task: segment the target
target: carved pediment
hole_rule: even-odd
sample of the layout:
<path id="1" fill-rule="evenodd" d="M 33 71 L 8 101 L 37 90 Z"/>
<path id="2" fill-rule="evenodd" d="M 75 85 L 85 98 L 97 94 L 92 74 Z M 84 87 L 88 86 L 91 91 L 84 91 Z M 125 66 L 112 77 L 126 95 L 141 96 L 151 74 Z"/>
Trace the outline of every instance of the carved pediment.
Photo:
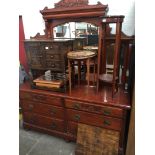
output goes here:
<path id="1" fill-rule="evenodd" d="M 78 18 L 96 18 L 104 16 L 107 13 L 108 9 L 108 5 L 103 5 L 103 4 L 99 2 L 95 5 L 88 5 L 88 0 L 61 0 L 60 2 L 56 3 L 54 8 L 50 8 L 46 7 L 42 10 L 40 12 L 43 16 L 44 20 L 61 19 Z"/>
<path id="2" fill-rule="evenodd" d="M 71 7 L 84 6 L 88 5 L 88 0 L 61 0 L 60 2 L 56 3 L 55 4 L 55 8 L 62 8 Z"/>

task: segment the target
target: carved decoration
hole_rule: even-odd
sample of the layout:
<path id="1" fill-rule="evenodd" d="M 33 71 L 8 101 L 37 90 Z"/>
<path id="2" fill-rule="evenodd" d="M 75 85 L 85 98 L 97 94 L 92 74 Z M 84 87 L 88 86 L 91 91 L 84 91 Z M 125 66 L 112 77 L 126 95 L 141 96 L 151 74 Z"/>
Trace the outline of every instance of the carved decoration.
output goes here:
<path id="1" fill-rule="evenodd" d="M 46 8 L 45 6 L 43 10 L 48 10 L 48 9 L 47 5 Z"/>
<path id="2" fill-rule="evenodd" d="M 41 39 L 47 39 L 46 35 L 44 34 L 45 35 L 40 35 L 40 33 L 37 33 L 34 37 L 30 37 L 30 39 L 38 39 L 36 40 Z M 45 31 L 44 30 L 44 32 L 45 32 Z"/>
<path id="3" fill-rule="evenodd" d="M 75 6 L 74 7 L 80 6 L 84 6 L 88 5 L 88 0 L 61 0 L 60 2 L 56 3 L 55 4 L 55 8 L 60 8 L 71 7 Z"/>

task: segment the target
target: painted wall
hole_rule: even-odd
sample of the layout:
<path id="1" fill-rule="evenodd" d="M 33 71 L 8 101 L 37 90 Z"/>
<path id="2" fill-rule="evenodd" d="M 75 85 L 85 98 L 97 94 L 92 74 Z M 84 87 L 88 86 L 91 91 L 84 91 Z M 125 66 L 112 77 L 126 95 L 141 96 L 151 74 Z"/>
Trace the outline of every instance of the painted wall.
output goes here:
<path id="1" fill-rule="evenodd" d="M 40 34 L 44 34 L 44 32 L 43 30 L 45 29 L 44 22 L 40 13 L 39 10 L 42 10 L 46 5 L 48 8 L 52 8 L 54 7 L 54 3 L 58 2 L 60 0 L 21 0 L 19 6 L 19 15 L 22 15 L 23 19 L 24 29 L 25 34 L 25 38 L 29 40 L 30 36 L 34 36 L 39 32 Z M 125 15 L 125 18 L 122 26 L 122 30 L 125 34 L 130 36 L 134 34 L 135 26 L 135 15 L 134 0 L 93 0 L 89 0 L 89 4 L 97 4 L 97 1 L 99 1 L 103 4 L 108 4 L 109 6 L 109 10 L 108 15 Z M 113 28 L 112 33 L 114 32 L 114 29 Z"/>

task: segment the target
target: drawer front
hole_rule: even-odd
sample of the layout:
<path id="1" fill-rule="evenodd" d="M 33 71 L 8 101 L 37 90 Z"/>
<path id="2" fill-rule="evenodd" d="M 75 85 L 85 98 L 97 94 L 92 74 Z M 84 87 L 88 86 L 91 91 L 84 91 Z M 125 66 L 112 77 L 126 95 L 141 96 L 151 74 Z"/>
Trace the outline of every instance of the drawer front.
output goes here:
<path id="1" fill-rule="evenodd" d="M 50 50 L 50 52 L 59 51 L 60 49 L 60 44 L 51 42 L 47 42 L 45 43 L 41 43 L 42 50 L 45 52 L 49 52 Z"/>
<path id="2" fill-rule="evenodd" d="M 77 101 L 71 100 L 66 99 L 65 102 L 65 104 L 67 108 L 71 108 L 77 110 L 81 110 L 95 113 L 108 116 L 112 116 L 122 118 L 123 114 L 123 110 L 118 108 L 109 107 L 103 106 L 99 106 L 86 103 Z"/>
<path id="3" fill-rule="evenodd" d="M 77 136 L 78 127 L 78 123 L 72 122 L 68 122 L 68 127 L 67 131 L 71 134 L 75 136 Z"/>
<path id="4" fill-rule="evenodd" d="M 64 119 L 64 112 L 63 108 L 49 105 L 36 102 L 28 101 L 24 100 L 26 101 L 21 100 L 23 110 L 25 111 L 37 113 L 41 115 L 47 116 L 51 118 L 55 118 Z"/>
<path id="5" fill-rule="evenodd" d="M 57 53 L 53 52 L 55 53 L 47 52 L 46 53 L 46 61 L 64 61 L 64 55 L 62 54 Z"/>
<path id="6" fill-rule="evenodd" d="M 35 125 L 45 128 L 53 130 L 62 131 L 64 131 L 64 121 L 62 120 L 55 119 L 51 119 L 46 117 L 31 113 L 27 112 L 24 112 L 23 114 L 24 122 L 25 122 Z"/>
<path id="7" fill-rule="evenodd" d="M 62 99 L 57 97 L 47 96 L 49 95 L 43 95 L 37 94 L 30 92 L 20 92 L 20 98 L 23 99 L 34 101 L 41 102 L 41 103 L 45 103 L 53 105 L 60 106 L 62 107 Z"/>
<path id="8" fill-rule="evenodd" d="M 65 63 L 62 61 L 51 61 L 47 60 L 46 62 L 46 66 L 48 70 L 49 69 L 53 71 L 61 71 L 65 69 Z"/>
<path id="9" fill-rule="evenodd" d="M 113 129 L 114 130 L 120 131 L 121 129 L 122 120 L 117 118 L 113 118 L 105 116 L 94 114 L 89 113 L 75 110 L 69 110 L 68 108 L 67 112 L 67 116 L 70 121 L 78 122 L 91 125 L 102 127 L 109 129 Z"/>

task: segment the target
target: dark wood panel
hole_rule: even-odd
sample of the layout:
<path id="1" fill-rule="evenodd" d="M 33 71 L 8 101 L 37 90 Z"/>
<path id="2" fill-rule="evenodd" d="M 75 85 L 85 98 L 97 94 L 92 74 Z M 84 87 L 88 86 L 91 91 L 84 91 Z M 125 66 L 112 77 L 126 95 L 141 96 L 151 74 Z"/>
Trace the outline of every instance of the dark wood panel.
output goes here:
<path id="1" fill-rule="evenodd" d="M 120 131 L 121 129 L 122 122 L 121 119 L 113 118 L 105 116 L 103 116 L 91 113 L 85 112 L 74 110 L 67 109 L 67 114 L 68 120 L 72 121 L 77 122 L 83 123 L 96 126 L 103 127 L 108 129 L 112 129 L 115 130 Z"/>
<path id="2" fill-rule="evenodd" d="M 94 104 L 92 104 L 85 102 L 81 102 L 74 100 L 70 100 L 66 99 L 65 102 L 65 104 L 67 108 L 71 108 L 77 110 L 81 110 L 90 112 L 97 113 L 103 115 L 109 116 L 120 117 L 120 118 L 123 117 L 123 110 L 119 108 L 115 108 L 107 106 L 108 107 L 104 106 L 98 106 Z"/>
<path id="3" fill-rule="evenodd" d="M 47 116 L 51 118 L 55 118 L 64 119 L 64 113 L 63 115 L 64 111 L 63 108 L 55 106 L 51 106 L 51 105 L 44 104 L 37 102 L 22 100 L 21 101 L 23 111 L 28 112 L 37 113 L 41 115 Z"/>

